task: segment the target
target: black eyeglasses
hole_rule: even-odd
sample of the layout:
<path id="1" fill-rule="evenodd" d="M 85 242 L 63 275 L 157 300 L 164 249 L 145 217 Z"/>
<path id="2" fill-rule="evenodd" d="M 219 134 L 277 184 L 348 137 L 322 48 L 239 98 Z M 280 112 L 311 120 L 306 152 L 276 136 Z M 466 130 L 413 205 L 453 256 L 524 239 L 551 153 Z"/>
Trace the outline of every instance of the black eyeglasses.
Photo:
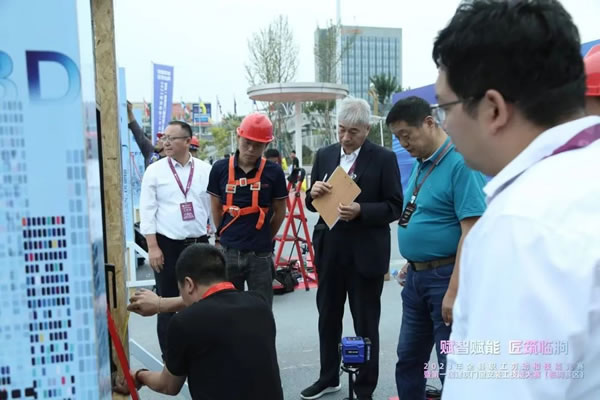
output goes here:
<path id="1" fill-rule="evenodd" d="M 445 121 L 447 114 L 447 109 L 451 106 L 464 102 L 466 100 L 459 100 L 454 101 L 442 104 L 436 104 L 431 107 L 431 113 L 435 121 L 438 125 L 442 126 Z"/>
<path id="2" fill-rule="evenodd" d="M 191 138 L 188 136 L 171 136 L 163 135 L 160 140 L 164 142 L 171 142 L 177 139 L 184 139 Z"/>

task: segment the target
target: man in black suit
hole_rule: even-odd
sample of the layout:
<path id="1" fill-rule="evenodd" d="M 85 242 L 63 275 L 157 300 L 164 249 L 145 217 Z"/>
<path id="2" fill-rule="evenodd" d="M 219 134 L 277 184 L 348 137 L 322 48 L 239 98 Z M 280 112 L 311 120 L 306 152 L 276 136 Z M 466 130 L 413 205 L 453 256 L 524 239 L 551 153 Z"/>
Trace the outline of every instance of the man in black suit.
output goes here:
<path id="1" fill-rule="evenodd" d="M 388 270 L 390 258 L 390 224 L 401 216 L 403 200 L 399 169 L 393 152 L 366 140 L 370 127 L 370 106 L 363 99 L 347 98 L 342 102 L 339 113 L 338 137 L 340 142 L 318 150 L 312 170 L 312 186 L 306 197 L 306 207 L 312 211 L 316 211 L 311 201 L 330 192 L 331 186 L 325 182 L 337 167 L 341 166 L 362 190 L 354 203 L 338 206 L 339 220 L 330 231 L 320 217 L 313 234 L 313 242 L 315 249 L 315 262 L 319 279 L 317 306 L 319 313 L 320 360 L 321 366 L 319 380 L 301 392 L 301 397 L 307 400 L 319 398 L 325 394 L 337 391 L 341 388 L 339 375 L 340 357 L 338 346 L 341 340 L 345 299 L 348 295 L 356 335 L 371 339 L 372 344 L 371 361 L 359 371 L 354 388 L 359 400 L 371 399 L 378 379 L 380 299 L 385 274 Z"/>

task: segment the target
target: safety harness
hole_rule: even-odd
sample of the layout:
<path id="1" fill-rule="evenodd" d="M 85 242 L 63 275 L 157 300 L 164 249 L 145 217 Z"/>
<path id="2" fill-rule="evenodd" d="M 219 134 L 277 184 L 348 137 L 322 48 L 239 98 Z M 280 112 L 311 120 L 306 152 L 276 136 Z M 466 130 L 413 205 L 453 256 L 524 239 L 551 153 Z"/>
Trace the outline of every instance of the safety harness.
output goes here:
<path id="1" fill-rule="evenodd" d="M 247 179 L 246 177 L 235 180 L 234 156 L 230 156 L 229 163 L 228 182 L 225 189 L 226 195 L 226 202 L 223 206 L 223 213 L 228 213 L 234 218 L 220 230 L 219 235 L 220 235 L 241 216 L 255 213 L 259 213 L 258 221 L 255 229 L 260 230 L 264 223 L 266 214 L 268 213 L 269 207 L 259 207 L 259 194 L 261 187 L 260 181 L 264 167 L 266 163 L 266 159 L 262 157 L 258 170 L 254 178 Z M 250 185 L 250 189 L 252 193 L 252 202 L 250 206 L 242 208 L 233 205 L 234 195 L 238 186 L 243 187 Z"/>

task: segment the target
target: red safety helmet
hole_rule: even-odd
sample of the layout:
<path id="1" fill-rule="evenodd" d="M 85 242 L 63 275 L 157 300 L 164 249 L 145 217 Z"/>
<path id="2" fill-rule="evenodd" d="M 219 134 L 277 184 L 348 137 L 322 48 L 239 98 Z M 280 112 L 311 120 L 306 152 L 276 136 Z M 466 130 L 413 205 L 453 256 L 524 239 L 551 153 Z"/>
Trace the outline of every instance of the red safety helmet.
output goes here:
<path id="1" fill-rule="evenodd" d="M 586 96 L 600 96 L 600 45 L 596 45 L 590 49 L 584 58 L 585 69 L 586 73 L 586 85 L 587 87 Z"/>
<path id="2" fill-rule="evenodd" d="M 266 115 L 258 113 L 251 113 L 242 120 L 241 124 L 237 129 L 238 135 L 250 140 L 263 143 L 269 143 L 274 139 L 273 134 L 273 127 L 271 122 Z"/>
<path id="3" fill-rule="evenodd" d="M 193 150 L 197 150 L 199 147 L 199 141 L 197 137 L 196 136 L 192 136 L 190 143 L 190 148 Z"/>

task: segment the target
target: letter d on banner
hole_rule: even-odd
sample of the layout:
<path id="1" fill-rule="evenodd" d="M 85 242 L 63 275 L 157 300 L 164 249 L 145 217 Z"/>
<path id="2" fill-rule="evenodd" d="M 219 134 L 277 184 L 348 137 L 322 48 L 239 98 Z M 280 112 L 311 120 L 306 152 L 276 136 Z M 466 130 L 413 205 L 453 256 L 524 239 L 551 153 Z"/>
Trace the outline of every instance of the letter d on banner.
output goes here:
<path id="1" fill-rule="evenodd" d="M 13 63 L 10 57 L 4 52 L 0 51 L 0 99 L 5 99 L 12 100 L 16 99 L 17 95 L 17 87 L 15 83 L 7 78 L 13 73 Z"/>
<path id="2" fill-rule="evenodd" d="M 74 61 L 62 53 L 47 51 L 26 51 L 27 72 L 29 89 L 29 95 L 32 102 L 55 101 L 72 101 L 78 98 L 80 91 L 80 76 L 78 68 Z M 68 83 L 66 92 L 61 96 L 50 98 L 42 98 L 40 86 L 40 71 L 39 62 L 52 62 L 60 64 L 67 73 Z"/>

